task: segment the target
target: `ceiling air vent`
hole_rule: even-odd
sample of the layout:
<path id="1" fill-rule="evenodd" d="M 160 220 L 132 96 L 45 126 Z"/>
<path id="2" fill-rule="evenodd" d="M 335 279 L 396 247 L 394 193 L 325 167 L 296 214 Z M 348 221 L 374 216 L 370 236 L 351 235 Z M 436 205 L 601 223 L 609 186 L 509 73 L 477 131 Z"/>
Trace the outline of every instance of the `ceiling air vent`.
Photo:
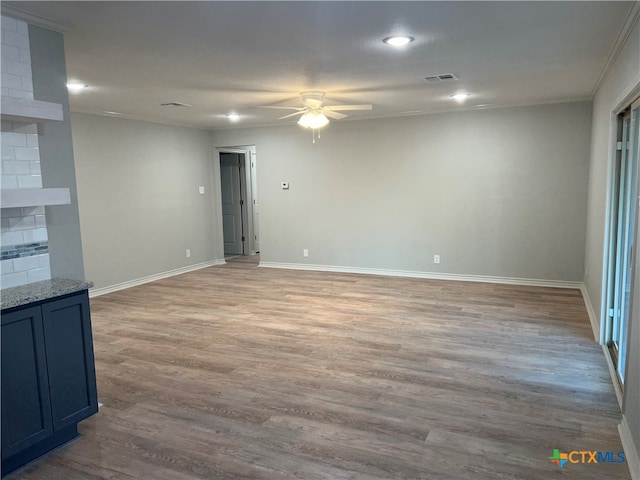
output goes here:
<path id="1" fill-rule="evenodd" d="M 169 102 L 165 103 L 161 103 L 160 105 L 164 107 L 191 107 L 192 105 L 187 104 L 179 102 Z"/>
<path id="2" fill-rule="evenodd" d="M 425 80 L 430 83 L 437 83 L 445 81 L 454 81 L 459 79 L 454 75 L 456 74 L 448 73 L 444 73 L 446 74 L 441 74 L 433 75 L 425 77 Z"/>

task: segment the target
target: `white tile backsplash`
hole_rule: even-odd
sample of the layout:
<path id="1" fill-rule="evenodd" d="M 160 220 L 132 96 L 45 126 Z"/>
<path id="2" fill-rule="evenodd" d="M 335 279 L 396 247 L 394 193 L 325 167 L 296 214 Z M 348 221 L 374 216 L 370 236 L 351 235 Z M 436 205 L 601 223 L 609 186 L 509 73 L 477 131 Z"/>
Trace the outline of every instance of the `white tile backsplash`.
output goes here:
<path id="1" fill-rule="evenodd" d="M 22 160 L 35 161 L 39 160 L 39 149 L 36 147 L 15 147 L 15 152 L 16 160 Z"/>
<path id="2" fill-rule="evenodd" d="M 4 260 L 0 261 L 0 271 L 2 274 L 13 273 L 13 263 L 11 259 L 7 259 L 9 260 Z"/>
<path id="3" fill-rule="evenodd" d="M 19 61 L 7 61 L 7 68 L 6 73 L 13 75 L 16 75 L 23 78 L 27 76 L 27 80 L 32 76 L 31 65 L 17 60 Z"/>
<path id="4" fill-rule="evenodd" d="M 5 45 L 3 42 L 1 51 L 2 55 L 2 58 L 8 61 L 21 61 L 20 56 L 20 49 L 18 47 Z"/>
<path id="5" fill-rule="evenodd" d="M 30 49 L 20 48 L 18 49 L 19 53 L 18 60 L 22 62 L 28 63 L 30 64 L 31 62 Z"/>
<path id="6" fill-rule="evenodd" d="M 6 160 L 2 162 L 2 175 L 16 175 L 31 174 L 32 172 L 30 162 L 20 161 Z"/>
<path id="7" fill-rule="evenodd" d="M 15 245 L 19 245 L 25 243 L 24 238 L 23 231 L 7 231 L 1 233 L 1 244 L 4 246 Z"/>
<path id="8" fill-rule="evenodd" d="M 17 272 L 19 273 L 2 274 L 0 282 L 0 288 L 8 288 L 16 286 L 23 285 L 29 282 L 27 272 Z"/>
<path id="9" fill-rule="evenodd" d="M 14 189 L 18 187 L 17 180 L 17 176 L 13 175 L 12 176 L 3 174 L 1 179 L 1 183 L 0 185 L 2 189 Z"/>
<path id="10" fill-rule="evenodd" d="M 1 150 L 1 159 L 4 160 L 14 160 L 15 158 L 15 147 L 7 146 L 2 145 Z"/>
<path id="11" fill-rule="evenodd" d="M 20 258 L 13 259 L 13 266 L 14 272 L 26 271 L 39 268 L 38 256 L 34 255 Z"/>
<path id="12" fill-rule="evenodd" d="M 7 73 L 3 72 L 1 76 L 2 85 L 6 88 L 10 89 L 22 90 L 22 80 L 20 76 Z"/>
<path id="13" fill-rule="evenodd" d="M 9 218 L 9 230 L 16 230 L 35 229 L 36 227 L 35 216 L 26 216 L 22 217 Z"/>
<path id="14" fill-rule="evenodd" d="M 43 206 L 33 206 L 29 207 L 21 207 L 20 211 L 20 215 L 26 216 L 27 215 L 44 215 L 45 213 L 45 207 Z"/>
<path id="15" fill-rule="evenodd" d="M 21 89 L 9 89 L 9 96 L 15 98 L 19 98 L 27 100 L 32 100 L 33 98 L 33 93 Z"/>
<path id="16" fill-rule="evenodd" d="M 38 263 L 39 267 L 49 267 L 50 265 L 50 258 L 49 254 L 45 254 L 43 255 L 39 255 L 38 258 Z"/>
<path id="17" fill-rule="evenodd" d="M 10 17 L 2 16 L 1 23 L 1 27 L 3 31 L 10 32 L 18 32 L 17 20 Z"/>
<path id="18" fill-rule="evenodd" d="M 2 188 L 42 188 L 37 124 L 23 123 L 3 121 L 0 136 Z M 33 100 L 33 87 L 31 61 L 27 23 L 2 15 L 1 34 L 1 55 L 2 63 L 1 82 L 2 96 Z M 46 225 L 45 207 L 4 208 L 1 210 L 2 246 L 15 246 L 48 241 Z M 31 250 L 17 250 L 23 257 L 3 260 L 1 266 L 1 287 L 6 288 L 51 278 L 49 253 L 36 255 L 33 246 Z"/>
<path id="19" fill-rule="evenodd" d="M 47 228 L 37 228 L 32 230 L 26 230 L 22 231 L 24 240 L 24 243 L 30 243 L 46 241 L 48 240 Z"/>
<path id="20" fill-rule="evenodd" d="M 28 36 L 22 33 L 7 31 L 3 31 L 3 43 L 8 46 L 14 46 L 20 48 L 25 48 L 25 49 L 29 48 L 29 41 Z"/>
<path id="21" fill-rule="evenodd" d="M 29 36 L 28 35 L 28 24 L 25 22 L 21 21 L 17 21 L 17 29 L 18 33 Z"/>
<path id="22" fill-rule="evenodd" d="M 18 217 L 23 215 L 21 208 L 16 207 L 14 208 L 3 208 L 1 212 L 2 219 L 3 218 L 14 217 Z"/>
<path id="23" fill-rule="evenodd" d="M 27 147 L 27 135 L 23 133 L 7 132 L 0 132 L 0 141 L 3 147 L 5 146 L 22 147 Z"/>
<path id="24" fill-rule="evenodd" d="M 17 180 L 18 188 L 42 188 L 42 179 L 41 175 L 17 175 Z"/>
<path id="25" fill-rule="evenodd" d="M 40 281 L 47 280 L 51 278 L 51 274 L 50 267 L 40 268 L 27 271 L 28 282 L 30 283 Z"/>

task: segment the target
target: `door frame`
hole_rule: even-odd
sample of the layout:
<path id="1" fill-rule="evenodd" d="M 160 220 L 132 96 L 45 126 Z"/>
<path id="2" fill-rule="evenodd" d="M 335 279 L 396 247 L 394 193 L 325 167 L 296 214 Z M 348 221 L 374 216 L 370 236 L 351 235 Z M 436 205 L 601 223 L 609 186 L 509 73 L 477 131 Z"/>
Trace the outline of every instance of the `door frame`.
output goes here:
<path id="1" fill-rule="evenodd" d="M 619 134 L 621 130 L 621 117 L 627 109 L 631 108 L 632 113 L 640 101 L 640 83 L 625 94 L 617 104 L 616 108 L 611 111 L 610 126 L 610 136 L 607 190 L 602 275 L 601 292 L 600 327 L 598 342 L 602 347 L 608 364 L 614 388 L 618 401 L 621 407 L 623 396 L 626 392 L 618 375 L 617 367 L 607 345 L 611 332 L 608 316 L 610 285 L 613 280 L 612 269 L 616 262 L 615 253 L 611 247 L 613 239 L 617 232 L 612 231 L 612 216 L 617 214 L 616 202 L 613 197 L 616 192 L 616 165 L 618 152 L 617 144 L 621 139 Z M 640 296 L 636 293 L 630 300 L 628 328 L 632 320 L 633 312 L 633 304 L 640 301 Z M 638 221 L 635 226 L 635 237 L 636 251 L 640 243 Z M 636 203 L 638 201 L 637 194 L 640 190 L 640 174 L 637 178 L 638 188 L 636 195 Z M 629 336 L 627 333 L 626 346 L 629 346 Z M 638 277 L 640 273 L 636 271 L 632 276 Z M 626 361 L 626 367 L 628 367 L 629 358 L 627 354 Z M 632 265 L 638 264 L 632 257 Z M 637 257 L 636 252 L 633 252 L 633 257 Z"/>
<path id="2" fill-rule="evenodd" d="M 221 179 L 219 166 L 221 160 L 220 155 L 225 153 L 238 154 L 242 154 L 240 164 L 241 199 L 243 202 L 243 207 L 242 221 L 245 240 L 243 243 L 243 255 L 256 255 L 256 234 L 254 227 L 254 211 L 253 204 L 254 198 L 252 174 L 255 168 L 247 168 L 247 162 L 253 162 L 253 157 L 255 154 L 255 147 L 251 146 L 235 146 L 233 147 L 216 147 L 217 155 L 217 163 L 215 183 L 219 190 L 221 187 Z M 223 236 L 219 234 L 220 248 L 224 255 L 224 243 Z M 220 200 L 217 207 L 219 218 L 222 218 L 222 205 Z"/>

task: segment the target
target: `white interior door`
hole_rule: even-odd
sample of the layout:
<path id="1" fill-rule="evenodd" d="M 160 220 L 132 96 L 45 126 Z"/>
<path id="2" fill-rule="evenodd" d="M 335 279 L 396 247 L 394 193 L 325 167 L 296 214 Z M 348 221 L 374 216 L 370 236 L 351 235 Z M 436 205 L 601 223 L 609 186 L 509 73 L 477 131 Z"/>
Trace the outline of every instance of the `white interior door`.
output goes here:
<path id="1" fill-rule="evenodd" d="M 227 153 L 220 153 L 220 170 L 221 186 L 224 251 L 225 255 L 242 255 L 244 252 L 242 195 L 240 171 L 241 167 L 239 154 Z"/>

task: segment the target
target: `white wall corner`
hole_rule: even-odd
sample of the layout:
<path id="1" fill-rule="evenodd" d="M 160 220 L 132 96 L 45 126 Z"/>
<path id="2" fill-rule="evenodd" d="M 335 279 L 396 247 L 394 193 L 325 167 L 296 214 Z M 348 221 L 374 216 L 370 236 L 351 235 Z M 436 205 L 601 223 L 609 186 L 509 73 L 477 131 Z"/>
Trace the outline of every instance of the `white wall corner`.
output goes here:
<path id="1" fill-rule="evenodd" d="M 593 331 L 594 339 L 597 343 L 600 343 L 600 328 L 598 318 L 594 309 L 591 301 L 586 287 L 583 282 L 580 286 L 580 290 L 582 294 L 588 314 L 591 325 Z"/>
<path id="2" fill-rule="evenodd" d="M 620 437 L 627 461 L 632 480 L 640 480 L 640 457 L 639 453 L 640 446 L 635 446 L 625 415 L 623 415 L 622 420 L 618 427 Z"/>

